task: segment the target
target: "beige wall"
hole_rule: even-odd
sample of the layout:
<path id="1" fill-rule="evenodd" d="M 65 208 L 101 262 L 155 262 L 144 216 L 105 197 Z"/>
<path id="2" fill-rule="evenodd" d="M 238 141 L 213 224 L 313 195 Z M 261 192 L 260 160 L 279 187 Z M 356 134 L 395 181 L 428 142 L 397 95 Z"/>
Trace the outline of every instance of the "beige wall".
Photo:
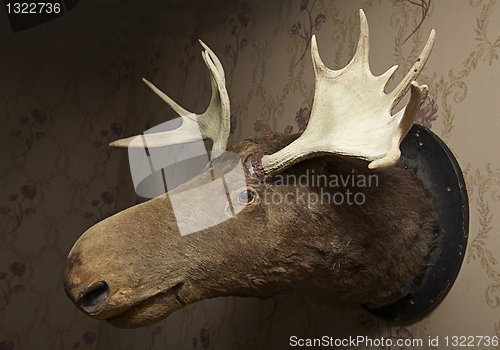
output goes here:
<path id="1" fill-rule="evenodd" d="M 292 334 L 301 338 L 367 336 L 376 339 L 389 336 L 422 339 L 440 337 L 439 348 L 444 348 L 445 336 L 500 336 L 500 237 L 499 233 L 500 183 L 498 93 L 500 74 L 500 4 L 495 0 L 451 0 L 431 1 L 367 0 L 305 1 L 265 0 L 213 1 L 193 1 L 191 6 L 186 1 L 117 3 L 81 2 L 72 12 L 46 25 L 12 35 L 7 23 L 0 19 L 0 153 L 2 161 L 0 177 L 0 349 L 208 349 L 287 349 Z M 105 323 L 93 321 L 75 309 L 62 290 L 61 267 L 72 244 L 83 231 L 105 215 L 136 203 L 124 151 L 107 149 L 107 140 L 135 134 L 175 116 L 140 80 L 144 75 L 186 108 L 201 113 L 211 97 L 208 74 L 201 59 L 199 37 L 213 49 L 224 64 L 235 123 L 231 144 L 249 136 L 255 119 L 267 119 L 275 131 L 299 131 L 305 110 L 311 106 L 314 81 L 309 49 L 305 46 L 312 33 L 316 34 L 322 59 L 330 68 L 344 67 L 354 52 L 359 31 L 357 9 L 364 8 L 370 25 L 371 63 L 373 74 L 380 74 L 396 63 L 400 66 L 389 89 L 405 74 L 425 43 L 432 27 L 438 32 L 435 48 L 418 82 L 428 84 L 431 90 L 419 120 L 443 139 L 454 152 L 465 174 L 470 200 L 470 238 L 462 270 L 452 291 L 438 308 L 421 321 L 405 324 L 390 323 L 371 316 L 358 306 L 342 304 L 329 295 L 304 283 L 270 300 L 222 298 L 200 302 L 180 310 L 154 327 L 137 330 L 116 330 Z"/>

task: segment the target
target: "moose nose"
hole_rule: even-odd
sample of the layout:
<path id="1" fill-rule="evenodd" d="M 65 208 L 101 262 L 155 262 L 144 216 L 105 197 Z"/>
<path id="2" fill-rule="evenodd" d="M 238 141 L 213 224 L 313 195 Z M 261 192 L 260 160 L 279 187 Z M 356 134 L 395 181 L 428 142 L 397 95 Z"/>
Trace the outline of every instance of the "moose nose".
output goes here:
<path id="1" fill-rule="evenodd" d="M 81 297 L 79 297 L 78 302 L 81 308 L 86 312 L 90 314 L 97 312 L 106 300 L 109 294 L 110 290 L 108 285 L 105 281 L 100 281 L 90 286 L 82 292 Z"/>

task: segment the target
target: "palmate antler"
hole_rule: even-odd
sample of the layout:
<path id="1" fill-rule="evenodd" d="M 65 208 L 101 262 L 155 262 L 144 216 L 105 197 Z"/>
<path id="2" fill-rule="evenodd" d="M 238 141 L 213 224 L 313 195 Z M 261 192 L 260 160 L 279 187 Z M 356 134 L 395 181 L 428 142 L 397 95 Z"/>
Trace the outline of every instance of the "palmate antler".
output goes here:
<path id="1" fill-rule="evenodd" d="M 330 70 L 324 64 L 319 55 L 315 37 L 313 36 L 311 46 L 312 59 L 316 77 L 314 101 L 308 126 L 301 136 L 286 147 L 271 155 L 253 155 L 247 162 L 247 167 L 259 177 L 276 174 L 301 160 L 327 154 L 338 154 L 358 157 L 370 161 L 369 168 L 381 168 L 395 165 L 400 157 L 399 145 L 413 124 L 420 106 L 427 96 L 428 90 L 426 85 L 419 86 L 415 80 L 419 75 L 429 56 L 435 40 L 435 31 L 433 30 L 421 54 L 410 71 L 397 87 L 389 94 L 384 93 L 384 87 L 398 66 L 391 68 L 381 76 L 375 77 L 369 69 L 369 41 L 368 24 L 364 12 L 360 9 L 360 36 L 356 53 L 348 65 L 341 70 Z M 391 111 L 411 87 L 411 98 L 406 107 L 395 115 L 391 115 Z"/>
<path id="2" fill-rule="evenodd" d="M 225 76 L 223 68 L 218 58 L 207 45 L 200 41 L 205 50 L 202 52 L 202 56 L 208 68 L 209 68 L 212 88 L 212 95 L 210 103 L 206 111 L 202 114 L 198 115 L 188 111 L 180 106 L 168 96 L 147 80 L 143 79 L 145 83 L 181 117 L 182 123 L 180 127 L 169 131 L 153 133 L 145 133 L 142 138 L 132 137 L 115 141 L 110 144 L 110 146 L 117 147 L 146 147 L 151 148 L 191 142 L 195 142 L 200 140 L 200 133 L 203 140 L 208 138 L 213 141 L 212 154 L 212 158 L 216 157 L 226 150 L 230 128 L 230 104 L 228 95 L 225 84 Z"/>
<path id="3" fill-rule="evenodd" d="M 422 70 L 432 50 L 436 32 L 432 30 L 426 45 L 410 71 L 395 89 L 389 95 L 384 92 L 385 86 L 397 68 L 393 66 L 385 73 L 377 77 L 372 74 L 369 67 L 369 30 L 365 13 L 360 9 L 360 36 L 356 53 L 348 65 L 341 70 L 331 70 L 325 66 L 319 55 L 315 35 L 312 39 L 311 46 L 312 59 L 316 78 L 314 100 L 308 126 L 300 137 L 286 147 L 271 155 L 254 154 L 247 160 L 246 165 L 250 172 L 262 179 L 267 175 L 273 175 L 302 160 L 328 154 L 337 154 L 353 156 L 370 161 L 368 168 L 382 168 L 395 165 L 400 157 L 399 145 L 413 124 L 421 104 L 427 96 L 428 90 L 426 85 L 419 86 L 415 80 Z M 226 149 L 230 126 L 230 104 L 226 88 L 223 68 L 217 57 L 204 43 L 200 41 L 205 50 L 202 55 L 211 74 L 212 92 L 211 102 L 205 113 L 197 115 L 184 109 L 148 81 L 144 80 L 155 92 L 181 116 L 182 124 L 179 128 L 164 132 L 144 134 L 142 139 L 134 137 L 113 142 L 110 146 L 127 147 L 144 147 L 143 139 L 148 147 L 157 147 L 198 141 L 200 136 L 214 140 L 212 157 L 215 157 Z M 405 95 L 411 89 L 410 99 L 406 107 L 394 115 L 390 112 Z"/>

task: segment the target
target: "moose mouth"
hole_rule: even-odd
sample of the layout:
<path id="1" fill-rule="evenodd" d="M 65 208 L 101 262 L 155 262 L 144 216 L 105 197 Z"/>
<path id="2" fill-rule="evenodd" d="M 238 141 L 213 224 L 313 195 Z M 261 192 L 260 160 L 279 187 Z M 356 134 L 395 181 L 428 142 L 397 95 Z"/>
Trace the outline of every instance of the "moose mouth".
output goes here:
<path id="1" fill-rule="evenodd" d="M 180 298 L 179 293 L 185 283 L 181 282 L 166 290 L 160 292 L 142 301 L 123 312 L 117 315 L 107 318 L 106 321 L 112 325 L 119 328 L 134 328 L 148 326 L 155 324 L 187 304 Z"/>

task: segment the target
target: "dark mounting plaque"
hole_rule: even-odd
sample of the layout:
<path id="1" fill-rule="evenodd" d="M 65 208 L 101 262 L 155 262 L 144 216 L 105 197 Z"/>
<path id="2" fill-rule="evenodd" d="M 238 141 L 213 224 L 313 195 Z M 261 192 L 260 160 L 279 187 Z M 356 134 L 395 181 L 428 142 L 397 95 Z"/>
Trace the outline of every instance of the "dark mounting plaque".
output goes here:
<path id="1" fill-rule="evenodd" d="M 440 226 L 435 248 L 431 255 L 429 263 L 421 282 L 415 292 L 392 304 L 376 309 L 366 309 L 373 314 L 384 319 L 396 321 L 409 321 L 423 316 L 436 307 L 447 295 L 455 281 L 463 261 L 468 238 L 469 222 L 469 206 L 465 183 L 461 170 L 453 154 L 440 138 L 429 130 L 415 123 L 400 145 L 401 158 L 397 166 L 413 173 L 434 201 L 436 218 Z"/>

